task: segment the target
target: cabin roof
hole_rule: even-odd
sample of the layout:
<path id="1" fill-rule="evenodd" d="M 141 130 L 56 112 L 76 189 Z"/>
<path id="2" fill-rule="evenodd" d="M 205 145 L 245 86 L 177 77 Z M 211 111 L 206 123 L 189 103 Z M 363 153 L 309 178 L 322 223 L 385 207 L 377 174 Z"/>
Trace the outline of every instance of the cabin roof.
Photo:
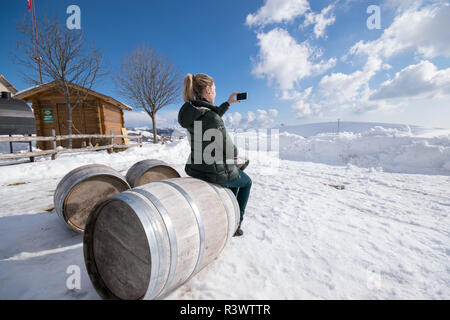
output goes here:
<path id="1" fill-rule="evenodd" d="M 18 91 L 1 73 L 0 76 L 0 82 L 8 89 L 9 89 L 12 94 L 18 93 L 16 92 Z"/>
<path id="2" fill-rule="evenodd" d="M 17 92 L 14 96 L 15 99 L 19 99 L 27 102 L 31 102 L 36 95 L 44 92 L 53 90 L 56 85 L 56 81 L 52 81 L 41 85 L 36 86 Z M 84 91 L 89 91 L 89 95 L 95 96 L 96 97 L 121 109 L 129 111 L 132 110 L 132 107 L 120 102 L 113 98 L 92 90 L 79 86 L 75 84 L 69 83 L 69 86 Z"/>

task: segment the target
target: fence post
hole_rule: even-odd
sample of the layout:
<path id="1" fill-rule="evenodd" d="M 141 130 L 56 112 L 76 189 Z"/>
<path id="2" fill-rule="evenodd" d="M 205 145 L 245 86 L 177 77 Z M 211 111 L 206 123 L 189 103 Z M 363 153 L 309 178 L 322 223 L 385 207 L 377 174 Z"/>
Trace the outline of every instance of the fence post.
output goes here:
<path id="1" fill-rule="evenodd" d="M 10 153 L 13 153 L 13 148 L 11 140 L 9 143 L 10 151 Z M 12 137 L 11 133 L 9 136 L 10 137 Z"/>
<path id="2" fill-rule="evenodd" d="M 55 153 L 51 155 L 51 159 L 54 160 L 55 160 L 57 155 L 56 142 L 56 133 L 54 129 L 51 129 L 51 136 L 54 138 L 50 141 L 51 143 L 51 150 L 52 148 L 55 152 Z"/>
<path id="3" fill-rule="evenodd" d="M 30 152 L 34 151 L 32 149 L 32 142 L 30 141 L 27 143 L 29 144 L 29 148 Z M 30 162 L 34 162 L 35 160 L 35 158 L 34 157 L 30 157 Z M 27 135 L 30 137 L 33 135 L 31 134 Z"/>
<path id="4" fill-rule="evenodd" d="M 109 149 L 109 153 L 113 153 L 114 152 L 114 148 L 113 147 L 114 143 L 113 130 L 110 130 L 110 134 L 112 137 L 110 138 L 110 142 L 111 148 Z"/>
<path id="5" fill-rule="evenodd" d="M 142 147 L 142 133 L 140 132 L 139 131 L 138 138 L 139 147 Z"/>

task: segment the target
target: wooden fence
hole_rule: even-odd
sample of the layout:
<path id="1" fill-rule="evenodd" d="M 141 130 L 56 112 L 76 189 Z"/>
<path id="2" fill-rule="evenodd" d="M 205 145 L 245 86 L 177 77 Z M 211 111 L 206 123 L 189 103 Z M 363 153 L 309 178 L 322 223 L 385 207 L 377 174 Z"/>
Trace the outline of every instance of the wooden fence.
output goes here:
<path id="1" fill-rule="evenodd" d="M 0 160 L 24 158 L 30 158 L 31 161 L 34 161 L 34 157 L 41 156 L 51 155 L 52 160 L 54 160 L 58 154 L 73 153 L 103 150 L 107 150 L 112 153 L 116 149 L 126 149 L 132 147 L 142 147 L 142 136 L 140 132 L 138 136 L 118 135 L 114 135 L 112 131 L 110 135 L 88 134 L 66 135 L 56 136 L 54 130 L 52 130 L 52 136 L 45 137 L 39 136 L 8 137 L 0 137 L 0 142 L 7 142 L 11 143 L 16 142 L 25 142 L 50 141 L 52 146 L 50 150 L 31 152 L 21 152 L 6 154 L 0 154 Z M 109 143 L 108 145 L 96 146 L 88 146 L 81 148 L 70 149 L 62 148 L 57 148 L 56 141 L 69 140 L 71 139 L 108 139 Z M 118 139 L 117 138 L 133 140 L 137 140 L 137 143 L 123 144 L 114 144 L 114 139 Z"/>

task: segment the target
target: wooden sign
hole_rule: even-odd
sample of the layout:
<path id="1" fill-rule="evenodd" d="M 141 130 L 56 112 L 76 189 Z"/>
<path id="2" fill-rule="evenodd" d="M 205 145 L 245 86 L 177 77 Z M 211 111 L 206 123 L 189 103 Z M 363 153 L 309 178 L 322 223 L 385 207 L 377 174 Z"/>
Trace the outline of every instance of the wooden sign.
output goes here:
<path id="1" fill-rule="evenodd" d="M 53 110 L 51 109 L 42 109 L 43 121 L 46 122 L 53 122 L 54 120 L 53 114 Z"/>

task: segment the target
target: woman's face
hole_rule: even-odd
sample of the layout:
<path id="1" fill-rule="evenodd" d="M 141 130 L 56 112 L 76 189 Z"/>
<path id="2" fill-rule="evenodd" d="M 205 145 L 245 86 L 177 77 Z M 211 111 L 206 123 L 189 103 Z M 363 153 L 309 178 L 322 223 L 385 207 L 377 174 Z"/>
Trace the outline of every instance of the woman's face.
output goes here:
<path id="1" fill-rule="evenodd" d="M 216 90 L 215 83 L 213 83 L 212 86 L 207 86 L 205 89 L 206 93 L 205 98 L 212 104 L 214 104 L 215 99 L 216 95 Z"/>

